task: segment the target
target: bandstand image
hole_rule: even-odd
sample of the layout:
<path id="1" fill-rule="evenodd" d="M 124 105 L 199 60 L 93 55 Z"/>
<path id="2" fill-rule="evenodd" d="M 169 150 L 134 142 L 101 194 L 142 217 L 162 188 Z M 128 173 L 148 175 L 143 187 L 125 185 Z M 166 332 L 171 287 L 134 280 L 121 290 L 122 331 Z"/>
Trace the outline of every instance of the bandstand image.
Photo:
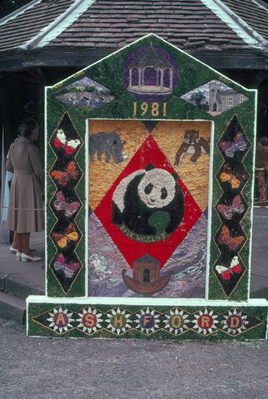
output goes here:
<path id="1" fill-rule="evenodd" d="M 154 46 L 148 47 L 146 52 L 137 57 L 136 61 L 132 61 L 128 67 L 129 73 L 129 78 L 128 91 L 139 94 L 150 94 L 165 95 L 171 93 L 173 89 L 173 84 L 174 68 L 171 62 L 164 57 Z"/>

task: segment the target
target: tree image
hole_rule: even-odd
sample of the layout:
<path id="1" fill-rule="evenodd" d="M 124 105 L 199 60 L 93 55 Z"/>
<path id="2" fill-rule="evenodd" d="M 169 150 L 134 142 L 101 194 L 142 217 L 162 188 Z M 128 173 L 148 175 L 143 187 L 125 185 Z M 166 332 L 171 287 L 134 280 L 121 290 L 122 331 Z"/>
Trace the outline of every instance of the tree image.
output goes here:
<path id="1" fill-rule="evenodd" d="M 190 101 L 196 105 L 198 109 L 201 109 L 202 107 L 202 101 L 206 99 L 205 95 L 203 94 L 204 93 L 198 90 L 198 92 L 193 93 L 191 96 Z"/>

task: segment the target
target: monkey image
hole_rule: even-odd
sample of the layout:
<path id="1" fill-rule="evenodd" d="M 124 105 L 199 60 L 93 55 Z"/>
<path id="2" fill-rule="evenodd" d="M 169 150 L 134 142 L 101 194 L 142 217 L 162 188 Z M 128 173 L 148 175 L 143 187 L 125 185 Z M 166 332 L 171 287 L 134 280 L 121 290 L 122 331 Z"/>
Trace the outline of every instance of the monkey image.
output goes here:
<path id="1" fill-rule="evenodd" d="M 185 133 L 183 141 L 176 154 L 174 166 L 179 166 L 182 158 L 185 153 L 189 153 L 193 154 L 190 159 L 192 162 L 196 162 L 199 157 L 200 157 L 202 151 L 208 154 L 209 154 L 210 149 L 209 144 L 204 137 L 199 137 L 199 131 L 197 130 L 186 130 Z"/>

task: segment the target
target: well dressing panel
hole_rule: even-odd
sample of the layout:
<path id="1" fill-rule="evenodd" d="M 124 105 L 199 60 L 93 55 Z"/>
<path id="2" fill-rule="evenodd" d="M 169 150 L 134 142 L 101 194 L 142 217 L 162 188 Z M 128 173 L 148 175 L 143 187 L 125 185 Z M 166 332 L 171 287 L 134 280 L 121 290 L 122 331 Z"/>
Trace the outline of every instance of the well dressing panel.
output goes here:
<path id="1" fill-rule="evenodd" d="M 267 327 L 267 300 L 249 300 L 249 280 L 251 265 L 252 204 L 253 191 L 256 112 L 256 91 L 247 89 L 155 35 L 151 34 L 144 37 L 62 81 L 46 89 L 46 297 L 29 297 L 27 311 L 27 330 L 30 335 L 175 339 L 226 338 L 265 338 Z"/>

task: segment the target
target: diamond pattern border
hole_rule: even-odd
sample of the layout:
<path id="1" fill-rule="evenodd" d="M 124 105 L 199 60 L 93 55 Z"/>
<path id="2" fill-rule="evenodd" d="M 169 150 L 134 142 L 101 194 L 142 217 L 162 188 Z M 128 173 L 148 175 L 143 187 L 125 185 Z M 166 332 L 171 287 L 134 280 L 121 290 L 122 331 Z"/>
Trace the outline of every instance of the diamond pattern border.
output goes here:
<path id="1" fill-rule="evenodd" d="M 50 179 L 53 183 L 55 190 L 50 197 L 51 198 L 49 206 L 55 217 L 55 222 L 48 234 L 55 249 L 48 266 L 59 285 L 63 295 L 68 295 L 80 273 L 83 268 L 83 264 L 77 254 L 76 249 L 83 235 L 78 226 L 76 220 L 83 206 L 75 189 L 83 175 L 83 173 L 76 159 L 79 150 L 83 144 L 83 140 L 80 137 L 68 112 L 64 113 L 52 135 L 49 142 L 52 150 L 56 157 L 51 168 L 48 172 Z M 60 192 L 65 201 L 70 198 L 79 204 L 78 209 L 74 212 L 65 213 L 66 207 L 70 206 L 66 201 L 64 212 L 56 208 L 55 203 L 55 198 L 58 198 Z M 67 232 L 72 225 L 72 232 Z M 57 261 L 61 258 L 61 262 Z M 57 268 L 54 264 L 57 263 Z"/>
<path id="2" fill-rule="evenodd" d="M 246 213 L 248 206 L 242 193 L 245 186 L 250 179 L 250 175 L 244 165 L 243 160 L 250 148 L 250 144 L 236 115 L 235 114 L 218 141 L 217 146 L 221 154 L 223 161 L 216 175 L 216 178 L 221 188 L 222 193 L 215 207 L 217 213 L 221 222 L 221 224 L 214 237 L 214 241 L 219 251 L 219 255 L 212 267 L 212 271 L 220 285 L 226 298 L 230 298 L 247 269 L 246 265 L 240 260 L 241 269 L 239 275 L 232 271 L 231 265 L 235 255 L 237 258 L 248 238 L 243 228 L 241 223 Z M 238 202 L 243 204 L 244 210 L 239 213 Z M 230 216 L 224 217 L 223 210 L 231 212 Z M 228 278 L 223 278 L 225 270 L 229 273 Z M 226 197 L 229 201 L 229 205 L 225 205 Z M 220 268 L 223 272 L 219 272 Z"/>

